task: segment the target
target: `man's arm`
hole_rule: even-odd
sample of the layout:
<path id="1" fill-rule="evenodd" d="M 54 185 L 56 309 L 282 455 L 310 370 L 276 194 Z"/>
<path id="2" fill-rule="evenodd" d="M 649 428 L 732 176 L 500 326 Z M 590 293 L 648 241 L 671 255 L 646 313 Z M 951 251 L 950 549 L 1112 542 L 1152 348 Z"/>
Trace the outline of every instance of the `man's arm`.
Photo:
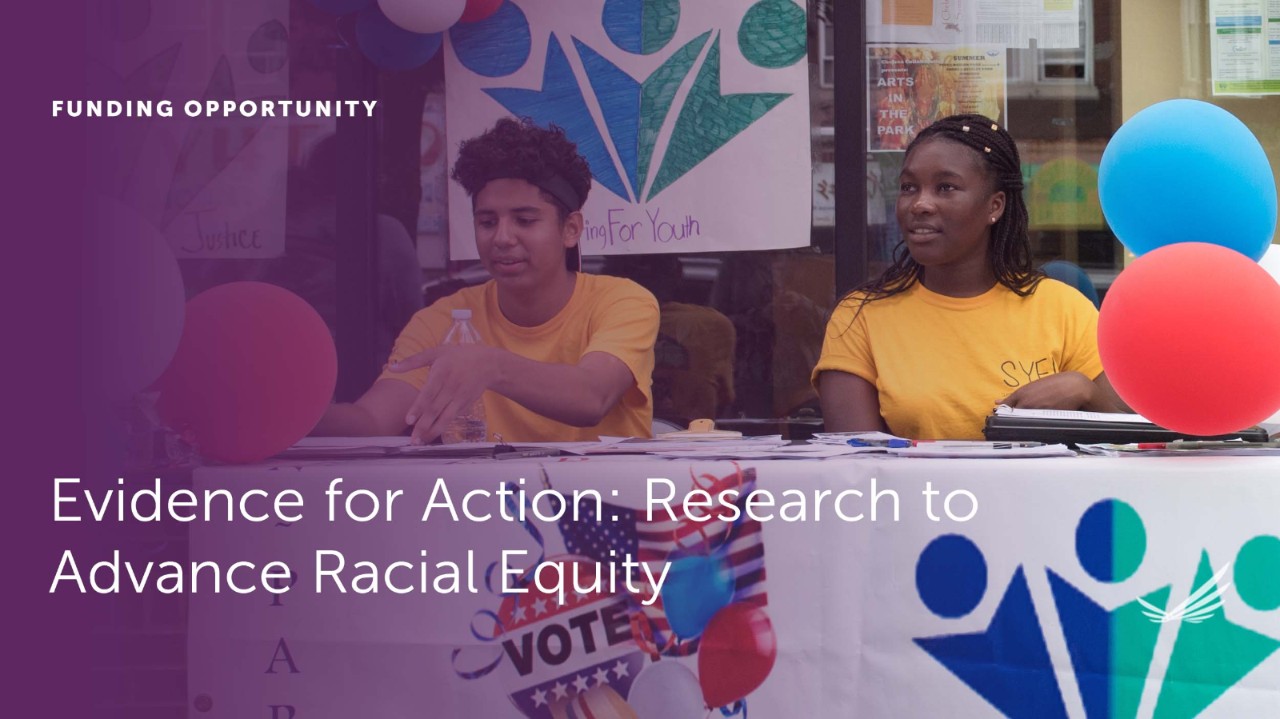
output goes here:
<path id="1" fill-rule="evenodd" d="M 368 391 L 353 403 L 336 403 L 329 406 L 321 420 L 310 434 L 317 436 L 393 436 L 402 434 L 406 428 L 405 417 L 407 411 L 418 395 L 418 391 L 411 385 L 403 381 L 392 379 L 380 379 L 373 384 Z"/>
<path id="2" fill-rule="evenodd" d="M 423 388 L 407 406 L 402 421 L 414 425 L 413 438 L 414 442 L 430 442 L 440 435 L 455 416 L 481 397 L 485 390 L 491 390 L 511 399 L 537 414 L 572 426 L 587 427 L 599 424 L 635 383 L 630 368 L 621 360 L 606 352 L 589 352 L 575 365 L 538 362 L 501 349 L 480 345 L 433 347 L 389 366 L 392 371 L 403 372 L 426 366 L 432 367 Z"/>

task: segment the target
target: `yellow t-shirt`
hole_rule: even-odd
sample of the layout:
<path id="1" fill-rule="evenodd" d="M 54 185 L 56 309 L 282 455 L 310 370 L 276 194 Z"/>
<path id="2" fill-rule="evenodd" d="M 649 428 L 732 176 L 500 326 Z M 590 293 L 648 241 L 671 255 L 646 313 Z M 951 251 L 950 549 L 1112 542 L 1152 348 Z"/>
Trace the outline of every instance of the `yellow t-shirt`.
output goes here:
<path id="1" fill-rule="evenodd" d="M 1061 371 L 1078 371 L 1093 380 L 1103 372 L 1097 348 L 1097 311 L 1090 301 L 1075 289 L 1055 280 L 1043 279 L 1033 294 L 1023 298 L 999 284 L 976 298 L 951 298 L 930 291 L 919 282 L 904 293 L 866 304 L 856 318 L 857 298 L 840 303 L 829 322 L 821 355 L 811 377 L 816 384 L 819 373 L 829 370 L 848 372 L 869 381 L 877 387 L 881 413 L 892 434 L 917 439 L 981 439 L 984 420 L 998 400 L 1031 381 Z"/>
<path id="2" fill-rule="evenodd" d="M 577 273 L 573 294 L 564 308 L 545 324 L 526 328 L 509 322 L 499 308 L 496 284 L 492 280 L 476 287 L 465 288 L 416 313 L 396 341 L 389 362 L 397 361 L 442 342 L 452 323 L 451 310 L 472 309 L 471 321 L 485 343 L 543 363 L 576 364 L 588 352 L 605 352 L 621 360 L 631 371 L 636 382 L 598 425 L 581 429 L 546 418 L 499 394 L 485 391 L 483 398 L 489 432 L 500 434 L 505 442 L 592 441 L 603 435 L 648 437 L 651 433 L 652 412 L 651 377 L 654 364 L 654 346 L 659 324 L 658 305 L 651 293 L 632 281 L 614 277 Z M 425 383 L 429 367 L 401 374 L 384 369 L 379 379 L 402 380 L 419 389 Z"/>

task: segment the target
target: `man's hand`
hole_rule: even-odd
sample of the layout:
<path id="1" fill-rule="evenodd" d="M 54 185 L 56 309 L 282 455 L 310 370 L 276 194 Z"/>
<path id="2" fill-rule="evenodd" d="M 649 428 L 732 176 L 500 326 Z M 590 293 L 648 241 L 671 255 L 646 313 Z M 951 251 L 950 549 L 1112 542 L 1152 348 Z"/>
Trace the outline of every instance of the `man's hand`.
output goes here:
<path id="1" fill-rule="evenodd" d="M 1057 373 L 1041 378 L 1019 388 L 1004 398 L 997 400 L 995 404 L 1003 404 L 1013 408 L 1078 410 L 1093 404 L 1097 390 L 1095 383 L 1079 372 L 1068 371 Z"/>
<path id="2" fill-rule="evenodd" d="M 400 373 L 423 367 L 431 367 L 426 381 L 407 411 L 405 423 L 413 426 L 411 444 L 430 443 L 440 436 L 455 417 L 481 398 L 484 392 L 500 381 L 502 350 L 482 345 L 446 345 L 427 349 L 388 366 L 391 371 Z"/>

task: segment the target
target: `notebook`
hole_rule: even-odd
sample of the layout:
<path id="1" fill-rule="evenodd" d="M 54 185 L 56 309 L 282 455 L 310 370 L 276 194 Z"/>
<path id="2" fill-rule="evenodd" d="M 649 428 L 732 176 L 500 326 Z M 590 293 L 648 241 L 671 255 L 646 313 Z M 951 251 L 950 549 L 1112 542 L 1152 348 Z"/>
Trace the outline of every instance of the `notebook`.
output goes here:
<path id="1" fill-rule="evenodd" d="M 1268 441 L 1268 433 L 1260 427 L 1251 427 L 1225 434 L 1206 436 L 1184 433 L 1160 427 L 1138 414 L 1035 409 L 1015 409 L 1002 405 L 986 418 L 983 435 L 989 441 L 1040 441 L 1048 444 L 1061 443 L 1071 445 L 1109 443 L 1120 444 L 1138 442 L 1165 442 L 1179 439 L 1190 440 L 1219 440 L 1238 439 L 1261 442 Z"/>

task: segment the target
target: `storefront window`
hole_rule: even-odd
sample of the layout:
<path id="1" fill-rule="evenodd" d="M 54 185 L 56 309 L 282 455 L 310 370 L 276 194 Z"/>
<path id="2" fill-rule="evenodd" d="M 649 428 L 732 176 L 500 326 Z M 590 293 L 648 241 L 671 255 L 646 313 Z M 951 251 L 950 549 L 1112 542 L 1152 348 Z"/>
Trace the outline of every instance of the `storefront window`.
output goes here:
<path id="1" fill-rule="evenodd" d="M 1010 129 L 1021 152 L 1034 261 L 1100 300 L 1127 260 L 1124 248 L 1109 228 L 1098 200 L 1098 166 L 1108 141 L 1126 118 L 1157 101 L 1186 96 L 1219 104 L 1246 122 L 1275 162 L 1280 156 L 1279 100 L 1269 80 L 1230 79 L 1280 64 L 1280 60 L 1243 58 L 1246 48 L 1223 44 L 1208 2 L 1188 0 L 1173 5 L 1159 0 L 1075 0 L 1046 10 L 1034 3 L 879 0 L 837 8 L 834 3 L 811 0 L 805 9 L 807 50 L 799 62 L 807 67 L 810 224 L 797 225 L 786 249 L 612 255 L 584 254 L 583 271 L 628 276 L 650 289 L 663 305 L 664 323 L 657 350 L 656 415 L 680 424 L 702 417 L 803 436 L 821 421 L 809 374 L 821 346 L 824 324 L 839 295 L 885 268 L 901 236 L 893 211 L 903 150 L 914 132 L 938 117 L 960 111 L 981 111 Z M 261 278 L 289 285 L 274 272 L 310 271 L 295 240 L 308 232 L 336 238 L 338 207 L 351 199 L 339 195 L 320 207 L 313 196 L 332 191 L 332 176 L 367 170 L 373 181 L 375 225 L 402 228 L 408 248 L 362 280 L 369 287 L 418 287 L 405 302 L 376 300 L 380 331 L 369 357 L 380 356 L 411 309 L 487 278 L 479 263 L 451 252 L 449 151 L 483 124 L 450 123 L 447 45 L 427 64 L 408 70 L 376 69 L 359 49 L 352 18 L 323 13 L 307 0 L 291 0 L 287 27 L 289 96 L 319 99 L 365 93 L 379 100 L 372 151 L 361 169 L 322 151 L 353 140 L 338 122 L 289 124 L 286 255 L 269 261 L 193 260 L 182 263 L 190 293 L 230 279 Z M 865 216 L 855 218 L 837 213 L 837 198 L 866 193 Z M 850 46 L 839 24 L 859 14 L 866 19 L 860 46 Z M 331 255 L 320 282 L 332 290 L 322 302 L 341 304 Z M 646 186 L 639 169 L 613 192 L 637 196 Z M 854 112 L 854 132 L 838 131 L 836 118 Z M 841 187 L 839 156 L 858 168 Z M 340 345 L 352 337 L 335 318 L 331 324 Z M 362 65 L 367 71 L 342 78 L 343 63 Z M 695 64 L 711 51 L 709 42 L 696 48 Z M 580 59 L 590 53 L 578 47 L 566 52 Z M 731 141 L 720 152 L 743 152 Z M 911 86 L 895 86 L 895 80 L 909 77 Z M 519 80 L 535 88 L 541 77 Z M 734 42 L 726 29 L 717 42 Z M 579 81 L 587 71 L 574 62 Z"/>

